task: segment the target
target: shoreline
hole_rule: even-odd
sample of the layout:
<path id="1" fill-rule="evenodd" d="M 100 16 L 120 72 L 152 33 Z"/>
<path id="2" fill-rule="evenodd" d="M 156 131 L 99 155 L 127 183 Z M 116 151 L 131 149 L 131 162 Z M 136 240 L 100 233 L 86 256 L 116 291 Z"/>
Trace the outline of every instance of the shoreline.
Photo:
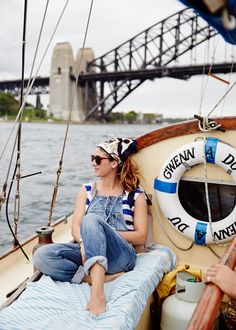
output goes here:
<path id="1" fill-rule="evenodd" d="M 86 122 L 82 123 L 76 122 L 70 122 L 69 125 L 148 125 L 152 126 L 157 125 L 173 124 L 171 123 L 181 122 L 193 119 L 195 118 L 166 118 L 161 121 L 149 123 L 141 122 L 135 122 L 131 123 L 127 122 Z M 38 120 L 35 120 L 31 121 L 22 121 L 22 124 L 54 124 L 67 125 L 68 121 L 58 121 L 48 120 L 50 121 L 42 120 L 43 121 Z M 0 119 L 0 124 L 11 123 L 15 123 L 15 121 L 13 120 L 1 120 L 1 117 Z"/>

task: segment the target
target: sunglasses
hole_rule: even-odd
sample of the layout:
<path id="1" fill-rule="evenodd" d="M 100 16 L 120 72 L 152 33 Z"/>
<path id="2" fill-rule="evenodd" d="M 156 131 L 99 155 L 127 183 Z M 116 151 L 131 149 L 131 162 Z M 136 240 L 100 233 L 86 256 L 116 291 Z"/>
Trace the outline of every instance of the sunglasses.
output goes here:
<path id="1" fill-rule="evenodd" d="M 98 155 L 91 155 L 91 162 L 96 161 L 94 162 L 98 165 L 100 165 L 103 159 L 111 159 L 108 157 L 102 157 Z"/>

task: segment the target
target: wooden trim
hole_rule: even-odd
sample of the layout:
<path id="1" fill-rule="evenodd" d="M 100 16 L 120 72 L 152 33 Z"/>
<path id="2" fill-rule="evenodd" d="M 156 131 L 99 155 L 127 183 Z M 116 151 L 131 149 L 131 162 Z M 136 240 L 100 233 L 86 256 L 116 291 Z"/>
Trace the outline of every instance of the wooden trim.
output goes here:
<path id="1" fill-rule="evenodd" d="M 0 310 L 1 310 L 10 305 L 17 299 L 26 288 L 28 282 L 34 282 L 38 280 L 39 280 L 42 275 L 42 273 L 38 270 L 29 278 L 25 279 L 14 292 L 14 293 L 11 294 L 10 298 L 9 298 L 1 305 Z"/>
<path id="2" fill-rule="evenodd" d="M 137 144 L 139 150 L 164 140 L 185 135 L 192 134 L 200 132 L 198 125 L 198 120 L 193 120 L 174 124 L 159 128 L 136 138 Z M 219 123 L 226 130 L 236 130 L 236 115 L 231 117 L 227 117 L 211 118 Z"/>
<path id="3" fill-rule="evenodd" d="M 214 324 L 216 316 L 218 312 L 221 301 L 223 296 L 223 292 L 215 285 L 209 282 L 204 290 L 203 294 L 199 301 L 197 305 L 190 321 L 188 325 L 187 330 L 195 330 L 199 329 L 204 330 L 209 330 L 213 329 Z M 236 265 L 236 234 L 230 244 L 230 245 L 224 254 L 219 263 L 226 265 L 232 269 L 234 269 Z"/>

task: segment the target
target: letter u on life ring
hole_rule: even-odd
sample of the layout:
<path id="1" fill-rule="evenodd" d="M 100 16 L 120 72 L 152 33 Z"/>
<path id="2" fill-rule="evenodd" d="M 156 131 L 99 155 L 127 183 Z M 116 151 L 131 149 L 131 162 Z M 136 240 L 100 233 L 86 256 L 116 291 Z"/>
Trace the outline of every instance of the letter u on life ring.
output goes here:
<path id="1" fill-rule="evenodd" d="M 193 166 L 204 162 L 204 158 L 206 158 L 206 162 L 216 164 L 232 176 L 234 183 L 236 183 L 236 150 L 231 146 L 218 140 L 219 139 L 209 137 L 206 141 L 200 140 L 183 146 L 177 150 L 166 160 L 161 169 L 158 178 L 155 178 L 154 187 L 161 210 L 175 229 L 185 236 L 194 241 L 199 245 L 204 245 L 216 242 L 217 241 L 222 243 L 227 241 L 232 237 L 222 237 L 222 239 L 216 234 L 231 226 L 236 230 L 236 205 L 228 216 L 221 220 L 211 223 L 213 235 L 211 233 L 210 224 L 199 219 L 195 219 L 185 211 L 180 202 L 178 194 L 178 188 L 179 182 L 184 172 L 189 168 Z M 235 230 L 230 229 L 230 235 L 234 235 Z"/>

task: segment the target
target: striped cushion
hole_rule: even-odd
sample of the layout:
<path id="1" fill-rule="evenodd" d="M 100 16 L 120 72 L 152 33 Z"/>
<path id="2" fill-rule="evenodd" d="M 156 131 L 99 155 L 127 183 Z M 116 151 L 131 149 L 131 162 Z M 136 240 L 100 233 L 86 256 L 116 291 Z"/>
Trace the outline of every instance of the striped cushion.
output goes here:
<path id="1" fill-rule="evenodd" d="M 105 292 L 107 300 L 106 312 L 97 317 L 84 309 L 88 302 L 90 295 L 90 286 L 85 283 L 79 285 L 66 282 L 59 282 L 53 281 L 49 276 L 44 276 L 37 282 L 28 284 L 27 288 L 18 299 L 11 305 L 0 312 L 0 329 L 9 330 L 63 330 L 67 329 L 72 330 L 77 329 L 84 330 L 105 329 L 109 330 L 114 329 L 119 330 L 123 329 L 127 330 L 135 328 L 145 307 L 147 300 L 165 273 L 169 272 L 173 269 L 175 262 L 175 255 L 169 248 L 158 245 L 155 249 L 145 254 L 138 256 L 134 270 L 126 273 L 113 281 L 105 284 Z"/>

